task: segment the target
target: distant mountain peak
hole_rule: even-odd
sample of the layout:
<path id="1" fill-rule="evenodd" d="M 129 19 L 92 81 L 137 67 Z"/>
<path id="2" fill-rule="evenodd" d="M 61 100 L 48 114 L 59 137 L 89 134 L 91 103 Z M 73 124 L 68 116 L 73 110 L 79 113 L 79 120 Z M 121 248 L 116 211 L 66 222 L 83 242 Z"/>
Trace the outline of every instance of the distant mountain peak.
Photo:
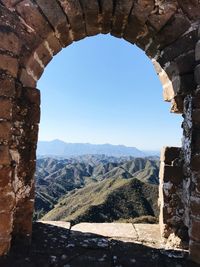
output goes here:
<path id="1" fill-rule="evenodd" d="M 41 156 L 48 155 L 54 156 L 67 157 L 92 154 L 97 155 L 104 154 L 108 156 L 112 156 L 119 157 L 124 156 L 141 157 L 145 157 L 148 155 L 134 147 L 130 147 L 123 145 L 102 144 L 80 143 L 67 143 L 61 140 L 57 139 L 50 141 L 38 141 L 37 155 Z"/>

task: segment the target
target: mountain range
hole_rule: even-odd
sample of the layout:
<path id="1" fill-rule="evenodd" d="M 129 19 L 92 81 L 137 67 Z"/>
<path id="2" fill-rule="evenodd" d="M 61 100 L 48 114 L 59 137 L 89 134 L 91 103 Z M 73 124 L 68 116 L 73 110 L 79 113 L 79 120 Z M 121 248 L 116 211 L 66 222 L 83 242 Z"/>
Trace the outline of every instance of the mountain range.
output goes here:
<path id="1" fill-rule="evenodd" d="M 157 208 L 158 186 L 159 161 L 149 158 L 117 157 L 101 155 L 85 155 L 67 159 L 49 158 L 41 158 L 37 160 L 36 176 L 36 191 L 35 214 L 35 219 L 39 219 L 43 217 L 46 220 L 64 220 L 74 222 L 86 221 L 95 222 L 113 221 L 138 217 L 146 215 L 157 216 L 158 212 Z"/>
<path id="2" fill-rule="evenodd" d="M 63 141 L 56 139 L 57 140 L 49 141 L 39 141 L 38 144 L 37 150 L 37 154 L 39 157 L 44 156 L 48 156 L 69 157 L 83 155 L 93 154 L 100 155 L 104 154 L 108 156 L 122 157 L 123 156 L 144 157 L 152 155 L 159 155 L 159 152 L 155 151 L 146 151 L 144 152 L 134 147 L 129 147 L 122 145 L 101 144 L 79 143 L 67 143 Z"/>

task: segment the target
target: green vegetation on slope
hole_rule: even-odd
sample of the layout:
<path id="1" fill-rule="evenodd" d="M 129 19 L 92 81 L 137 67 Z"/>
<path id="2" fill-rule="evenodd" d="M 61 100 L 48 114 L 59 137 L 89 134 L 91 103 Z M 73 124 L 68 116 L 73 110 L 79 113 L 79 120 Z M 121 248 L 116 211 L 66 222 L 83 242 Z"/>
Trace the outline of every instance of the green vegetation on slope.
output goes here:
<path id="1" fill-rule="evenodd" d="M 117 179 L 110 178 L 106 180 L 91 184 L 82 189 L 69 193 L 60 200 L 53 210 L 52 210 L 43 217 L 44 220 L 59 220 L 70 221 L 74 223 L 87 221 L 88 222 L 110 222 L 122 219 L 128 219 L 138 217 L 145 215 L 157 216 L 158 212 L 156 202 L 157 202 L 158 194 L 157 186 L 155 185 L 146 184 L 134 178 L 126 179 L 117 178 Z"/>

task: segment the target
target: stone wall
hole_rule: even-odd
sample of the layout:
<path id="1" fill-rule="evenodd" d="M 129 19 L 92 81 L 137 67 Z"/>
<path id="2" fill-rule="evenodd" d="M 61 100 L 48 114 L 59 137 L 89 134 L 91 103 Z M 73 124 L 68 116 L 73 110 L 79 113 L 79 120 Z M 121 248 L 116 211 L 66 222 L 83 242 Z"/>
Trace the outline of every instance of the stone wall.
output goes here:
<path id="1" fill-rule="evenodd" d="M 129 0 L 0 0 L 0 143 L 0 223 L 0 251 L 0 255 L 7 254 L 12 240 L 29 240 L 31 235 L 31 225 L 34 197 L 34 183 L 33 176 L 35 168 L 35 153 L 37 141 L 38 125 L 40 118 L 39 104 L 40 106 L 39 92 L 36 88 L 37 82 L 41 76 L 46 66 L 61 49 L 87 36 L 91 36 L 101 33 L 109 33 L 115 37 L 122 38 L 142 49 L 152 60 L 162 84 L 164 100 L 172 103 L 171 112 L 180 113 L 184 115 L 183 132 L 183 145 L 181 151 L 181 160 L 177 157 L 178 149 L 167 149 L 162 159 L 161 178 L 161 203 L 164 228 L 181 235 L 179 230 L 185 228 L 189 229 L 190 247 L 190 254 L 193 259 L 200 262 L 199 256 L 197 252 L 200 246 L 200 237 L 198 232 L 200 215 L 199 184 L 200 161 L 199 140 L 199 120 L 200 58 L 199 30 L 200 10 L 199 1 L 195 0 L 169 0 L 165 1 L 159 0 L 141 0 L 137 1 Z M 172 153 L 173 158 L 168 158 L 167 152 Z"/>
<path id="2" fill-rule="evenodd" d="M 183 163 L 183 157 L 181 148 L 173 147 L 165 147 L 161 152 L 161 158 L 160 171 L 159 178 L 160 176 L 159 193 L 160 219 L 160 228 L 162 237 L 175 243 L 176 245 L 181 247 L 188 243 L 188 226 L 186 225 L 184 220 L 185 216 L 184 202 L 183 193 L 184 184 Z"/>

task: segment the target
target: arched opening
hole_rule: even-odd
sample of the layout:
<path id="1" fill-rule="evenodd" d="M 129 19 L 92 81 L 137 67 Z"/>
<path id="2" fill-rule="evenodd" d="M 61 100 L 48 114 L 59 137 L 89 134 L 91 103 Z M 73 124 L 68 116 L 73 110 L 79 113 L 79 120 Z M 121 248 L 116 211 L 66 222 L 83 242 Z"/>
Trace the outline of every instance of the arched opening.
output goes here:
<path id="1" fill-rule="evenodd" d="M 1 108 L 0 116 L 2 120 L 1 153 L 2 197 L 1 201 L 2 209 L 1 217 L 9 221 L 1 226 L 0 252 L 1 256 L 9 251 L 11 237 L 22 236 L 30 240 L 32 229 L 32 216 L 34 197 L 34 186 L 35 156 L 37 140 L 38 126 L 40 119 L 40 99 L 39 92 L 35 87 L 45 67 L 53 57 L 64 47 L 87 36 L 97 35 L 99 33 L 110 33 L 115 36 L 136 44 L 152 59 L 163 85 L 165 100 L 172 102 L 172 111 L 184 114 L 182 149 L 165 149 L 162 158 L 162 184 L 161 192 L 163 197 L 161 220 L 164 224 L 164 231 L 175 233 L 183 227 L 189 227 L 190 249 L 191 258 L 200 262 L 198 253 L 200 241 L 198 229 L 199 223 L 199 164 L 200 160 L 199 151 L 199 68 L 199 3 L 195 2 L 168 1 L 154 2 L 116 1 L 64 0 L 48 1 L 34 0 L 13 1 L 1 0 L 0 8 L 1 14 L 1 59 L 0 63 L 1 71 Z M 180 199 L 170 206 L 168 196 Z"/>
<path id="2" fill-rule="evenodd" d="M 157 174 L 149 175 L 140 174 L 144 181 L 158 185 L 159 181 L 158 175 L 160 150 L 164 143 L 173 146 L 181 146 L 181 116 L 177 117 L 169 113 L 169 105 L 164 105 L 162 98 L 162 89 L 158 78 L 151 62 L 141 50 L 122 40 L 107 36 L 96 36 L 70 46 L 57 56 L 54 62 L 49 64 L 38 84 L 41 91 L 41 113 L 42 117 L 40 125 L 41 133 L 39 140 L 47 140 L 59 139 L 68 143 L 119 144 L 135 147 L 141 150 L 136 153 L 124 154 L 127 159 L 120 158 L 116 153 L 107 151 L 106 157 L 114 156 L 119 158 L 92 158 L 97 164 L 91 164 L 91 160 L 87 158 L 76 160 L 74 164 L 75 170 L 68 161 L 61 163 L 57 158 L 72 158 L 89 153 L 81 147 L 74 152 L 72 147 L 65 148 L 65 154 L 63 153 L 64 144 L 57 142 L 61 150 L 56 153 L 56 142 L 39 143 L 38 152 L 39 156 L 44 156 L 40 159 L 36 177 L 41 181 L 36 180 L 36 213 L 39 219 L 45 215 L 44 220 L 68 220 L 72 218 L 76 223 L 82 220 L 92 222 L 109 222 L 121 219 L 131 222 L 131 215 L 137 217 L 144 215 L 158 216 L 159 210 L 157 206 L 158 196 L 154 192 L 150 185 L 149 192 L 150 202 L 146 199 L 144 205 L 138 204 L 145 201 L 137 199 L 138 211 L 132 207 L 132 213 L 127 206 L 128 213 L 123 215 L 121 210 L 119 215 L 111 211 L 106 215 L 106 211 L 95 218 L 90 213 L 86 216 L 78 215 L 83 219 L 77 219 L 75 214 L 68 214 L 67 210 L 73 210 L 73 205 L 67 207 L 67 202 L 71 202 L 73 195 L 59 203 L 58 199 L 65 196 L 69 191 L 88 185 L 85 181 L 87 174 L 89 179 L 106 180 L 105 172 L 103 177 L 95 175 L 95 170 L 102 167 L 102 162 L 108 160 L 106 164 L 113 164 L 114 177 L 119 173 L 119 178 L 133 178 L 136 171 L 152 173 Z M 87 203 L 86 189 L 76 193 L 77 197 L 84 193 L 85 200 L 74 200 L 79 208 L 89 209 L 95 204 L 97 211 L 101 201 L 95 201 L 95 197 Z M 132 159 L 128 159 L 129 156 L 140 157 L 144 158 L 152 155 L 152 153 L 156 153 L 157 157 L 155 161 L 149 161 L 149 159 L 140 159 L 138 164 Z M 72 173 L 77 178 L 75 183 L 67 173 Z M 76 167 L 77 163 L 85 165 L 81 170 Z M 82 170 L 89 167 L 94 171 L 88 172 Z M 128 166 L 122 174 L 120 170 L 126 165 Z M 112 192 L 112 187 L 107 186 L 107 192 Z M 147 203 L 153 202 L 150 209 L 147 208 Z M 135 164 L 141 166 L 131 171 Z M 124 205 L 129 202 L 134 202 L 127 199 Z M 90 154 L 95 154 L 94 150 L 91 150 Z M 104 205 L 114 205 L 114 203 L 108 203 Z M 91 185 L 90 190 L 96 190 Z M 105 150 L 100 154 L 106 154 Z M 69 179 L 69 185 L 65 180 Z M 111 181 L 112 177 L 107 174 Z M 151 165 L 144 170 L 148 164 Z M 61 165 L 60 170 L 57 165 Z M 81 206 L 83 201 L 85 206 Z M 126 181 L 122 179 L 121 183 Z"/>

